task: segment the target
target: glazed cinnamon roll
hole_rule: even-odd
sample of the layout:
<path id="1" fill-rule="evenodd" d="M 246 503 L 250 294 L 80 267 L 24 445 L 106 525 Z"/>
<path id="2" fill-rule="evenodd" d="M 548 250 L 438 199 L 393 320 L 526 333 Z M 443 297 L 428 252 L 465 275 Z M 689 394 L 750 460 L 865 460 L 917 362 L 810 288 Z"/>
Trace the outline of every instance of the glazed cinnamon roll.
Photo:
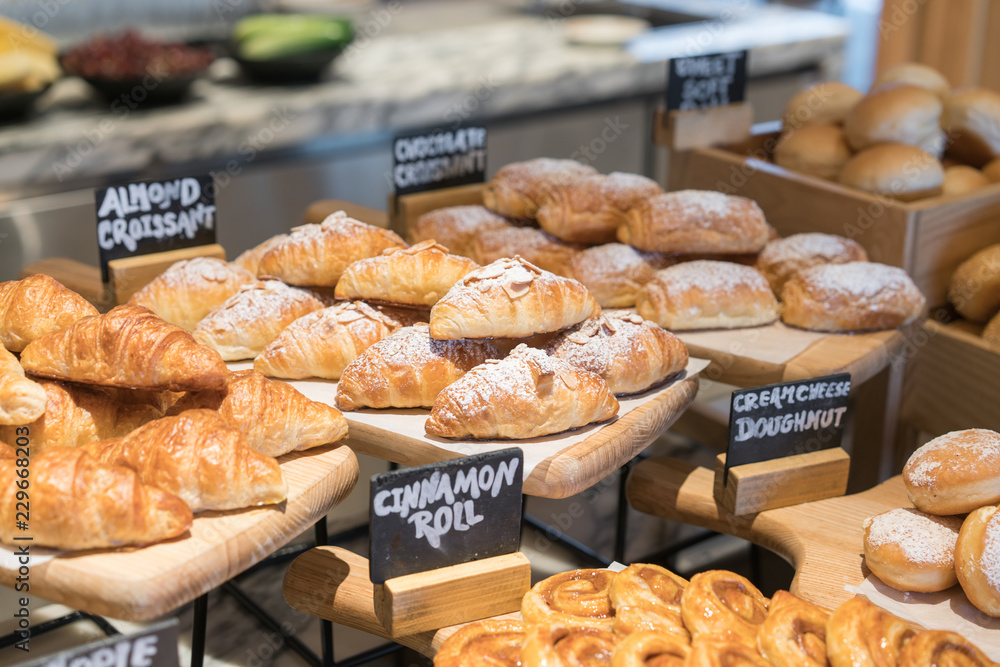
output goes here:
<path id="1" fill-rule="evenodd" d="M 991 660 L 974 645 L 957 633 L 946 631 L 924 631 L 916 634 L 903 646 L 898 663 L 898 667 L 936 667 L 946 665 L 950 667 L 995 667 L 997 663 Z"/>
<path id="2" fill-rule="evenodd" d="M 434 667 L 476 667 L 480 666 L 499 667 L 515 667 L 521 665 L 521 651 L 525 636 L 525 626 L 521 621 L 504 619 L 489 619 L 464 626 L 444 641 L 434 658 Z"/>
<path id="3" fill-rule="evenodd" d="M 695 641 L 685 667 L 771 667 L 770 663 L 759 654 L 754 647 L 741 641 L 724 637 L 711 636 Z"/>
<path id="4" fill-rule="evenodd" d="M 650 632 L 675 636 L 686 643 L 690 643 L 690 634 L 684 625 L 679 607 L 664 605 L 659 606 L 640 604 L 620 607 L 616 607 L 613 628 L 614 632 L 623 636 L 635 633 Z"/>
<path id="5" fill-rule="evenodd" d="M 688 584 L 687 580 L 662 567 L 651 564 L 633 564 L 618 573 L 610 589 L 610 596 L 614 608 L 639 605 L 669 605 L 679 608 L 683 591 Z"/>
<path id="6" fill-rule="evenodd" d="M 684 667 L 691 650 L 687 643 L 675 637 L 668 635 L 663 635 L 653 632 L 637 632 L 620 641 L 616 648 L 611 661 L 612 667 Z"/>
<path id="7" fill-rule="evenodd" d="M 896 666 L 902 647 L 915 633 L 905 621 L 880 609 L 865 598 L 854 598 L 844 603 L 834 611 L 827 624 L 827 655 L 832 667 L 852 667 L 856 665 Z"/>
<path id="8" fill-rule="evenodd" d="M 619 638 L 611 632 L 597 628 L 556 621 L 551 623 L 541 623 L 531 626 L 528 630 L 521 656 L 523 667 L 602 667 L 610 665 Z"/>
<path id="9" fill-rule="evenodd" d="M 681 602 L 682 616 L 687 627 L 697 641 L 699 635 L 727 637 L 755 646 L 756 636 L 767 615 L 768 601 L 753 584 L 743 577 L 732 572 L 720 570 L 711 570 L 694 575 L 684 590 Z"/>
<path id="10" fill-rule="evenodd" d="M 777 591 L 771 600 L 770 610 L 757 636 L 757 646 L 760 653 L 776 667 L 825 667 L 828 663 L 826 653 L 826 627 L 830 614 L 816 605 L 803 600 L 786 591 Z"/>
<path id="11" fill-rule="evenodd" d="M 559 574 L 539 582 L 523 597 L 521 611 L 526 622 L 532 624 L 554 622 L 562 622 L 602 629 L 611 632 L 614 620 L 614 613 L 609 595 L 609 589 L 616 576 L 614 572 L 601 569 L 580 569 Z"/>

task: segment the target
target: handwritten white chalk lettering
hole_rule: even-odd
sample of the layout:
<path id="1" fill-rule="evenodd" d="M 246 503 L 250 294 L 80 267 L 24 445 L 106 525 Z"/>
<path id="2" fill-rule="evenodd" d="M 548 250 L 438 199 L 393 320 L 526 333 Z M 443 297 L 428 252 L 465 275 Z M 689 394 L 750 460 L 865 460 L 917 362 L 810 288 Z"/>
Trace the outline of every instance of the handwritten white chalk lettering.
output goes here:
<path id="1" fill-rule="evenodd" d="M 759 392 L 746 392 L 737 395 L 733 402 L 733 410 L 738 413 L 750 412 L 761 408 L 770 407 L 781 409 L 787 406 L 822 399 L 840 398 L 848 396 L 850 389 L 850 381 L 840 382 L 818 382 L 806 385 L 776 387 L 766 388 Z"/>
<path id="2" fill-rule="evenodd" d="M 738 430 L 734 441 L 739 442 L 795 432 L 796 433 L 830 427 L 839 428 L 843 416 L 846 411 L 847 407 L 839 407 L 823 410 L 804 410 L 783 415 L 755 419 L 746 417 L 737 418 L 735 422 Z"/>

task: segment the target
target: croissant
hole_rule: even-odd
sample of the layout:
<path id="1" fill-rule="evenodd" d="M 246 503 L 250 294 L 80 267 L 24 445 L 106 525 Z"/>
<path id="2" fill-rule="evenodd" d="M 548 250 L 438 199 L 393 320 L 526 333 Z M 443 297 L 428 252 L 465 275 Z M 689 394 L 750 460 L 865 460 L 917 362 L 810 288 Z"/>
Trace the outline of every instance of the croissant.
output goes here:
<path id="1" fill-rule="evenodd" d="M 337 299 L 362 299 L 410 306 L 431 307 L 462 277 L 480 267 L 470 259 L 450 254 L 447 248 L 430 239 L 406 249 L 390 248 L 378 256 L 360 260 L 348 265 L 336 286 L 335 295 Z"/>
<path id="2" fill-rule="evenodd" d="M 244 285 L 234 294 L 213 310 L 198 323 L 193 332 L 195 340 L 214 349 L 227 361 L 254 358 L 289 325 L 300 317 L 324 307 L 324 303 L 308 290 L 289 286 L 277 280 L 267 280 Z"/>
<path id="3" fill-rule="evenodd" d="M 490 359 L 500 359 L 501 352 L 491 342 L 473 340 L 441 341 L 430 338 L 428 325 L 422 323 L 401 329 L 370 347 L 346 367 L 337 388 L 337 405 L 344 410 L 356 410 L 364 407 L 377 408 L 398 408 L 431 407 L 439 393 L 474 367 Z"/>
<path id="4" fill-rule="evenodd" d="M 254 371 L 232 372 L 227 388 L 222 392 L 199 392 L 186 395 L 168 411 L 168 415 L 177 415 L 188 409 L 204 408 L 217 410 L 222 417 L 241 431 L 252 449 L 266 455 L 276 457 L 292 451 L 301 451 L 340 440 L 347 435 L 347 422 L 339 410 L 326 404 L 310 400 L 287 383 L 269 379 Z"/>
<path id="5" fill-rule="evenodd" d="M 554 185 L 544 195 L 537 213 L 538 222 L 543 230 L 566 241 L 590 244 L 610 243 L 615 240 L 617 228 L 628 221 L 627 212 L 645 199 L 663 193 L 662 189 L 654 180 L 635 174 L 614 172 L 608 175 L 597 174 Z"/>
<path id="6" fill-rule="evenodd" d="M 490 264 L 501 258 L 521 257 L 544 270 L 563 276 L 572 276 L 571 267 L 576 257 L 586 246 L 568 243 L 536 228 L 509 226 L 505 228 L 492 230 L 473 239 L 470 243 L 470 257 L 481 265 Z"/>
<path id="7" fill-rule="evenodd" d="M 0 342 L 9 351 L 20 352 L 32 341 L 46 334 L 69 326 L 82 318 L 98 314 L 97 309 L 82 297 L 47 275 L 36 274 L 18 281 L 0 282 Z"/>
<path id="8" fill-rule="evenodd" d="M 193 331 L 196 324 L 212 310 L 238 291 L 240 286 L 257 281 L 253 273 L 217 258 L 200 257 L 175 263 L 140 290 L 132 295 L 128 303 L 147 307 L 163 319 L 188 331 Z"/>
<path id="9" fill-rule="evenodd" d="M 232 264 L 240 268 L 244 269 L 257 276 L 261 275 L 259 268 L 261 258 L 271 249 L 283 242 L 289 236 L 286 234 L 280 234 L 271 237 L 258 245 L 243 252 L 232 261 Z"/>
<path id="10" fill-rule="evenodd" d="M 420 316 L 421 312 L 372 306 L 362 301 L 354 301 L 333 306 L 312 312 L 296 320 L 281 332 L 254 360 L 254 369 L 265 376 L 292 379 L 313 378 L 339 379 L 345 367 L 369 347 L 402 327 L 415 323 Z"/>
<path id="11" fill-rule="evenodd" d="M 70 550 L 77 550 L 147 544 L 182 535 L 192 525 L 192 513 L 179 497 L 141 483 L 134 472 L 126 468 L 99 463 L 83 450 L 70 448 L 53 448 L 40 453 L 31 452 L 31 507 L 30 534 L 33 545 Z M 15 545 L 14 538 L 25 535 L 16 531 L 17 491 L 16 461 L 0 458 L 0 541 Z"/>
<path id="12" fill-rule="evenodd" d="M 136 471 L 141 482 L 178 496 L 195 512 L 206 510 L 227 510 L 282 502 L 286 498 L 287 488 L 278 463 L 274 458 L 252 450 L 240 432 L 222 419 L 217 412 L 209 410 L 190 410 L 177 415 L 156 420 L 138 428 L 122 438 L 94 442 L 84 446 L 85 450 L 101 463 L 126 467 Z"/>
<path id="13" fill-rule="evenodd" d="M 434 240 L 446 247 L 453 253 L 471 258 L 471 244 L 477 237 L 491 234 L 496 230 L 508 228 L 513 226 L 508 219 L 481 206 L 454 206 L 434 210 L 419 216 L 413 224 L 410 235 L 413 243 L 429 240 Z"/>
<path id="14" fill-rule="evenodd" d="M 551 187 L 596 174 L 597 170 L 587 165 L 567 159 L 538 158 L 509 164 L 498 170 L 483 190 L 484 205 L 489 209 L 507 216 L 518 218 L 535 218 L 539 206 Z"/>
<path id="15" fill-rule="evenodd" d="M 152 405 L 137 403 L 123 403 L 103 389 L 49 380 L 38 380 L 46 397 L 44 415 L 27 425 L 33 453 L 52 447 L 76 447 L 97 440 L 122 436 L 141 425 L 162 416 L 162 412 Z M 18 426 L 0 426 L 0 440 L 16 442 Z"/>
<path id="16" fill-rule="evenodd" d="M 163 320 L 142 306 L 121 305 L 104 314 L 86 318 L 66 328 L 46 335 L 29 344 L 21 353 L 21 363 L 27 373 L 43 377 L 116 387 L 186 391 L 196 391 L 223 388 L 228 371 L 217 352 L 197 343 L 188 332 Z"/>
<path id="17" fill-rule="evenodd" d="M 428 434 L 450 438 L 466 438 L 515 439 L 539 437 L 610 419 L 618 413 L 619 404 L 603 380 L 590 372 L 577 368 L 562 360 L 550 357 L 540 350 L 520 344 L 502 361 L 490 360 L 470 371 L 439 394 L 424 427 Z"/>
<path id="18" fill-rule="evenodd" d="M 453 286 L 430 311 L 430 336 L 439 339 L 482 338 L 494 337 L 515 338 L 561 330 L 594 316 L 600 311 L 600 307 L 581 283 L 542 270 L 519 257 L 502 259 L 469 274 Z"/>
<path id="19" fill-rule="evenodd" d="M 37 383 L 25 377 L 22 367 L 13 354 L 0 345 L 0 425 L 21 425 L 29 423 L 41 417 L 45 410 L 46 396 L 44 389 Z"/>
<path id="20" fill-rule="evenodd" d="M 264 253 L 259 263 L 259 273 L 275 277 L 291 285 L 314 286 L 335 286 L 348 265 L 360 259 L 377 256 L 386 249 L 394 247 L 406 247 L 406 243 L 394 232 L 355 220 L 342 211 L 338 211 L 318 225 L 310 224 L 294 228 L 287 238 Z"/>

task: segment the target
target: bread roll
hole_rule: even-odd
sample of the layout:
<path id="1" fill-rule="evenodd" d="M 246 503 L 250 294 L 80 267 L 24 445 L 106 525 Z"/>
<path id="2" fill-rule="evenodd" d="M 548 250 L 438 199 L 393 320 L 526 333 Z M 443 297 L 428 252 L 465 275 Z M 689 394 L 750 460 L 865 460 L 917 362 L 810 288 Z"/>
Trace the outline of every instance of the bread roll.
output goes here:
<path id="1" fill-rule="evenodd" d="M 919 448 L 910 456 L 903 470 L 903 480 L 909 498 L 918 509 L 935 515 L 949 515 L 966 513 L 984 505 L 1000 503 L 1000 476 L 996 475 L 1000 467 L 1000 434 L 987 429 L 970 429 L 951 432 L 935 438 Z"/>
<path id="2" fill-rule="evenodd" d="M 669 330 L 712 329 L 728 329 L 762 325 L 777 321 L 779 314 L 779 306 L 765 277 L 754 268 L 734 263 L 700 260 L 680 264 L 658 271 L 655 278 L 642 287 L 637 298 L 636 308 L 641 316 Z"/>
<path id="3" fill-rule="evenodd" d="M 948 95 L 951 87 L 948 81 L 938 70 L 923 64 L 912 62 L 908 62 L 889 67 L 877 76 L 872 86 L 872 91 L 897 84 L 913 85 L 927 89 L 942 98 Z"/>
<path id="4" fill-rule="evenodd" d="M 822 82 L 797 93 L 787 104 L 783 117 L 785 130 L 795 129 L 812 125 L 820 125 L 841 124 L 849 111 L 863 97 L 862 93 L 840 82 Z"/>
<path id="5" fill-rule="evenodd" d="M 985 322 L 994 316 L 1000 309 L 1000 244 L 995 244 L 980 250 L 958 266 L 951 278 L 948 290 L 948 300 L 963 317 L 974 322 Z"/>
<path id="6" fill-rule="evenodd" d="M 841 172 L 839 179 L 842 184 L 872 193 L 890 197 L 902 201 L 909 201 L 940 195 L 943 186 L 944 171 L 939 160 L 917 147 L 903 144 L 882 144 L 867 149 L 858 153 L 847 162 Z"/>
<path id="7" fill-rule="evenodd" d="M 867 253 L 857 242 L 841 236 L 819 233 L 803 233 L 772 241 L 767 244 L 758 257 L 756 267 L 767 279 L 776 295 L 780 297 L 785 283 L 798 271 L 821 264 L 840 264 L 855 261 L 868 261 Z"/>
<path id="8" fill-rule="evenodd" d="M 983 187 L 990 185 L 991 181 L 982 171 L 966 165 L 955 165 L 945 169 L 942 190 L 942 195 L 963 195 Z"/>
<path id="9" fill-rule="evenodd" d="M 962 523 L 961 517 L 944 517 L 931 515 L 912 508 L 898 508 L 881 513 L 864 520 L 864 552 L 866 565 L 885 584 L 899 591 L 934 592 L 949 588 L 957 583 L 954 560 L 955 545 Z"/>
<path id="10" fill-rule="evenodd" d="M 970 601 L 979 610 L 992 617 L 1000 617 L 1000 507 L 989 505 L 973 511 L 963 522 L 955 548 L 955 565 L 959 582 Z"/>
<path id="11" fill-rule="evenodd" d="M 545 158 L 538 158 L 526 161 L 508 164 L 496 172 L 483 191 L 484 204 L 487 208 L 500 214 L 516 218 L 535 218 L 537 211 L 549 189 L 553 186 L 598 173 L 594 168 L 572 160 Z"/>
<path id="12" fill-rule="evenodd" d="M 789 132 L 782 136 L 775 148 L 774 159 L 778 165 L 791 170 L 829 180 L 836 180 L 841 170 L 852 154 L 843 131 L 839 126 L 827 125 L 810 125 Z"/>
<path id="13" fill-rule="evenodd" d="M 927 301 L 903 269 L 871 262 L 851 262 L 843 264 L 823 264 L 800 271 L 785 283 L 782 293 L 784 310 L 782 318 L 785 323 L 811 330 L 838 332 L 889 329 L 909 324 L 922 315 Z"/>
<path id="14" fill-rule="evenodd" d="M 942 102 L 937 95 L 922 87 L 901 84 L 874 91 L 860 101 L 848 114 L 844 121 L 844 128 L 848 143 L 854 150 L 859 151 L 877 144 L 898 143 L 916 146 L 939 158 L 943 152 L 944 138 L 940 125 Z"/>
<path id="15" fill-rule="evenodd" d="M 974 167 L 981 167 L 1000 155 L 1000 94 L 987 89 L 973 88 L 954 93 L 945 99 L 941 123 L 949 138 L 948 154 Z"/>

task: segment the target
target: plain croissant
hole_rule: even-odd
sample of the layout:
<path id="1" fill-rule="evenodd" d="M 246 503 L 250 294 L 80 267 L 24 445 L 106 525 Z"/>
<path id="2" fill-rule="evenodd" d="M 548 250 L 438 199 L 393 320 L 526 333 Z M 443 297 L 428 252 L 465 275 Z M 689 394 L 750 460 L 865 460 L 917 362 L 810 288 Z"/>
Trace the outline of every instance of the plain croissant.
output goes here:
<path id="1" fill-rule="evenodd" d="M 228 370 L 217 352 L 196 342 L 189 333 L 177 326 L 169 324 L 142 306 L 121 305 L 104 314 L 86 318 L 64 329 L 46 335 L 29 344 L 21 353 L 21 363 L 27 373 L 43 377 L 116 387 L 181 391 L 195 391 L 224 388 Z"/>
<path id="2" fill-rule="evenodd" d="M 209 410 L 190 410 L 175 416 L 159 419 L 140 427 L 121 438 L 90 443 L 83 448 L 102 463 L 125 466 L 135 471 L 142 482 L 173 494 L 183 499 L 193 512 L 205 510 L 227 510 L 281 502 L 286 499 L 287 489 L 280 467 L 275 459 L 252 450 L 240 432 L 221 418 L 217 412 Z"/>
<path id="3" fill-rule="evenodd" d="M 347 435 L 348 425 L 341 412 L 332 406 L 310 400 L 287 383 L 267 378 L 255 371 L 232 372 L 226 391 L 220 392 L 203 392 L 188 394 L 175 404 L 167 414 L 175 415 L 189 409 L 202 408 L 217 410 L 222 417 L 241 431 L 251 447 L 261 453 L 276 457 L 291 451 L 301 451 L 340 440 Z"/>
<path id="4" fill-rule="evenodd" d="M 22 367 L 13 354 L 0 345 L 0 425 L 21 425 L 29 423 L 41 417 L 46 408 L 46 395 L 44 389 L 37 383 L 25 377 Z"/>
<path id="5" fill-rule="evenodd" d="M 31 465 L 30 533 L 33 545 L 75 550 L 148 544 L 182 535 L 192 525 L 192 512 L 182 500 L 176 496 L 143 484 L 135 473 L 127 468 L 100 463 L 80 448 L 53 448 L 41 453 L 32 452 Z M 14 538 L 26 535 L 15 528 L 18 509 L 16 460 L 0 457 L 0 541 L 15 545 Z"/>
<path id="6" fill-rule="evenodd" d="M 83 318 L 99 314 L 97 309 L 82 297 L 47 275 L 36 274 L 20 280 L 0 283 L 0 343 L 12 352 L 20 352 L 32 341 L 46 334 L 66 327 Z"/>

